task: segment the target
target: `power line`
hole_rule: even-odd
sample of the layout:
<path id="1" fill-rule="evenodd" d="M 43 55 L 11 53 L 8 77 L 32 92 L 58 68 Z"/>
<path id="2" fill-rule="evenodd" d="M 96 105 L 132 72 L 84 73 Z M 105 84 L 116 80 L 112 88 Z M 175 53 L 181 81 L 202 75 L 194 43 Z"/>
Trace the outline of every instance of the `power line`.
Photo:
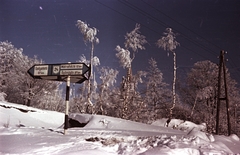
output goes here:
<path id="1" fill-rule="evenodd" d="M 156 22 L 165 27 L 171 27 L 171 26 L 154 17 L 148 13 L 135 6 L 134 5 L 129 3 L 130 2 L 124 2 L 120 0 L 120 2 L 129 7 L 142 14 L 149 17 L 151 19 Z M 198 46 L 202 49 L 211 53 L 215 56 L 218 54 L 215 54 L 215 52 L 211 50 L 199 43 L 195 41 L 194 41 L 190 38 L 180 31 L 178 29 L 177 33 L 178 31 L 181 35 L 182 36 L 187 40 L 192 43 Z"/>
<path id="2" fill-rule="evenodd" d="M 207 42 L 216 47 L 220 50 L 223 50 L 219 46 L 211 42 L 202 36 L 192 30 L 186 26 L 182 24 L 176 20 L 164 13 L 155 7 L 147 3 L 143 0 L 140 0 L 149 6 L 153 8 L 168 18 L 180 25 L 189 31 L 198 36 Z M 163 26 L 167 27 L 171 27 L 169 25 L 154 17 L 148 13 L 140 9 L 132 4 L 131 4 L 128 2 L 124 2 L 120 0 L 120 2 L 127 6 L 144 15 L 146 15 L 156 22 Z M 198 46 L 201 46 L 201 48 L 212 53 L 215 57 L 216 56 L 214 51 L 213 51 L 197 42 L 194 41 L 187 37 L 185 34 L 178 31 L 179 32 L 189 41 L 193 43 Z M 233 61 L 229 61 L 229 62 L 232 67 L 236 67 L 236 65 Z M 197 53 L 199 55 L 205 58 L 207 57 L 201 55 Z M 184 48 L 189 50 L 189 48 L 184 47 Z M 238 73 L 237 71 L 238 75 L 240 75 L 239 71 Z M 195 51 L 194 53 L 196 53 Z"/>
<path id="3" fill-rule="evenodd" d="M 94 1 L 104 6 L 113 11 L 118 13 L 123 16 L 135 22 L 135 23 L 139 23 L 139 22 L 132 18 L 114 9 L 108 6 L 103 3 L 102 3 L 97 0 Z M 143 24 L 140 24 L 147 28 L 156 33 L 160 33 L 156 31 L 155 30 L 150 28 Z"/>
<path id="4" fill-rule="evenodd" d="M 152 5 L 151 5 L 143 0 L 140 0 L 149 6 L 153 8 L 158 11 L 158 12 L 162 14 L 173 21 L 185 28 L 189 31 L 198 36 L 204 40 L 210 43 L 216 47 L 220 50 L 222 50 L 221 47 L 220 47 L 217 45 L 211 42 L 202 36 L 192 30 L 186 26 L 179 22 L 173 18 L 169 16 Z"/>
<path id="5" fill-rule="evenodd" d="M 154 17 L 148 13 L 128 2 L 119 0 L 119 2 L 120 2 L 125 5 L 143 15 L 146 16 L 157 23 L 164 27 L 172 27 L 170 26 L 164 22 L 155 17 Z M 197 33 L 191 30 L 191 29 L 184 25 L 179 22 L 161 11 L 155 7 L 154 7 L 143 0 L 140 0 L 149 6 L 153 8 L 165 16 L 183 27 L 192 33 L 198 36 L 210 44 L 218 48 L 218 49 L 222 49 L 220 47 L 214 44 Z M 162 35 L 162 34 L 155 30 L 151 28 L 146 25 L 139 22 L 133 18 L 132 18 L 117 10 L 97 0 L 94 1 L 119 14 L 130 20 L 134 21 L 135 23 L 139 23 L 144 27 L 158 34 Z M 179 31 L 178 31 L 181 35 L 185 39 L 201 48 L 202 49 L 209 52 L 210 53 L 215 56 L 219 55 L 218 54 L 214 54 L 216 53 L 207 47 L 195 41 L 194 41 L 183 33 Z M 201 54 L 200 54 L 194 50 L 192 50 L 189 48 L 183 45 L 180 46 L 196 54 L 205 59 L 209 59 L 207 57 Z M 233 67 L 234 65 L 236 68 L 236 64 L 232 61 L 230 61 L 230 65 Z M 239 75 L 239 72 L 238 73 Z"/>
<path id="6" fill-rule="evenodd" d="M 222 50 L 222 48 L 215 44 L 210 41 L 199 34 L 195 32 L 183 24 L 179 22 L 173 18 L 163 12 L 157 8 L 155 6 L 151 5 L 145 1 L 143 0 L 141 0 L 142 2 L 154 9 L 166 17 L 170 19 L 176 23 L 180 25 L 189 31 L 198 36 L 207 42 L 216 47 L 220 50 Z M 230 65 L 233 67 L 237 67 L 237 65 L 233 62 L 235 61 L 229 61 Z M 240 72 L 238 72 L 237 73 L 240 77 Z"/>
<path id="7" fill-rule="evenodd" d="M 105 3 L 102 3 L 97 0 L 94 1 L 102 5 L 115 12 L 125 17 L 126 18 L 127 18 L 135 22 L 135 23 L 139 23 L 139 22 L 132 18 L 120 12 L 115 9 L 113 9 L 113 8 L 109 6 L 104 4 Z M 198 53 L 193 50 L 192 50 L 187 47 L 183 45 L 180 46 L 182 47 L 194 53 L 195 53 L 201 57 L 206 58 L 204 59 L 208 59 L 206 57 Z M 162 35 L 162 34 L 153 29 L 149 27 L 144 24 L 140 23 L 141 25 L 150 30 L 158 34 Z M 168 27 L 168 25 L 163 26 L 166 27 Z"/>

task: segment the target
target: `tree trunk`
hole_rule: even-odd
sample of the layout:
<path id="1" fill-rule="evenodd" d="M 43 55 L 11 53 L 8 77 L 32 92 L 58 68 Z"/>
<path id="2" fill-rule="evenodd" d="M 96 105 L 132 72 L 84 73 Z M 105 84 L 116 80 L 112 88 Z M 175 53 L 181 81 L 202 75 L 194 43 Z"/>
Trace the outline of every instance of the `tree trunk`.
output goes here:
<path id="1" fill-rule="evenodd" d="M 193 120 L 192 116 L 193 114 L 193 112 L 195 108 L 197 100 L 197 94 L 196 96 L 192 110 L 191 109 L 190 119 Z"/>
<path id="2" fill-rule="evenodd" d="M 30 106 L 31 104 L 31 99 L 28 99 L 27 102 L 27 106 Z"/>
<path id="3" fill-rule="evenodd" d="M 93 64 L 92 66 L 93 60 L 93 56 L 94 44 L 92 41 L 92 46 L 90 56 L 90 76 L 88 82 L 88 102 L 91 108 L 93 107 L 93 104 L 91 100 L 91 87 L 93 76 Z"/>
<path id="4" fill-rule="evenodd" d="M 128 106 L 130 91 L 132 88 L 131 89 L 132 84 L 131 86 L 132 78 L 132 74 L 131 67 L 130 67 L 128 68 L 127 69 L 127 73 L 126 77 L 123 82 L 123 93 L 124 91 L 123 97 L 124 101 L 123 102 L 123 109 L 122 118 L 127 119 L 128 111 Z"/>
<path id="5" fill-rule="evenodd" d="M 173 110 L 176 104 L 176 69 L 177 71 L 176 62 L 176 53 L 173 51 L 172 50 L 173 56 L 173 68 L 174 66 L 173 73 L 173 82 L 172 89 L 173 103 L 172 107 L 170 109 L 170 118 L 172 118 L 173 112 Z"/>

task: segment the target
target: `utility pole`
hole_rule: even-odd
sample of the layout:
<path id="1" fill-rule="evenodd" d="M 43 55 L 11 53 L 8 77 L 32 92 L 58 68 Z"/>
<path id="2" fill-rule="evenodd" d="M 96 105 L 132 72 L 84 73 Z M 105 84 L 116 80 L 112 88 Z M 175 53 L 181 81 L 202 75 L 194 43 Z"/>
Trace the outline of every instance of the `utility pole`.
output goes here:
<path id="1" fill-rule="evenodd" d="M 218 95 L 217 106 L 216 123 L 216 134 L 219 134 L 219 122 L 220 108 L 220 104 L 221 100 L 225 100 L 226 102 L 227 119 L 228 127 L 228 135 L 232 134 L 231 133 L 230 114 L 229 116 L 229 104 L 228 91 L 228 87 L 226 77 L 226 69 L 224 56 L 225 52 L 223 51 L 221 51 L 220 54 L 219 66 L 218 81 L 218 92 L 217 97 Z M 223 98 L 221 98 L 222 82 L 221 83 L 222 79 L 222 69 L 223 71 L 223 77 L 224 87 L 225 97 Z"/>

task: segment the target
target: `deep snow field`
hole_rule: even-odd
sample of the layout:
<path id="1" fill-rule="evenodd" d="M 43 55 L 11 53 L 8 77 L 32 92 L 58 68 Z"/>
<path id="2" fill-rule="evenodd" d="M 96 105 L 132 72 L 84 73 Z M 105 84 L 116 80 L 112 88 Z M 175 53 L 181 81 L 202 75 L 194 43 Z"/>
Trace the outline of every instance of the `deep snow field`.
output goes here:
<path id="1" fill-rule="evenodd" d="M 188 155 L 209 155 L 240 154 L 240 141 L 238 136 L 234 135 L 226 136 L 209 134 L 204 132 L 205 128 L 205 124 L 197 125 L 191 122 L 173 119 L 168 128 L 164 126 L 166 119 L 162 119 L 155 122 L 151 125 L 144 124 L 106 116 L 99 115 L 77 114 L 71 114 L 70 118 L 85 127 L 77 127 L 69 128 L 66 135 L 63 134 L 64 114 L 57 112 L 38 109 L 16 104 L 0 101 L 0 154 L 6 154 L 11 155 L 15 154 L 60 155 L 142 155 Z"/>

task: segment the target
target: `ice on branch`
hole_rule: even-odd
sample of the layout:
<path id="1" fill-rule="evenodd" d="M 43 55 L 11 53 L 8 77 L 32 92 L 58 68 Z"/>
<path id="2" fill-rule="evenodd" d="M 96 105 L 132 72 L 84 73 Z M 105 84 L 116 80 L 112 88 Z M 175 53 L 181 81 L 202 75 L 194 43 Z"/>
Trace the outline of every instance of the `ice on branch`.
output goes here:
<path id="1" fill-rule="evenodd" d="M 99 66 L 100 65 L 100 61 L 98 57 L 96 56 L 94 56 L 92 61 L 92 65 L 95 66 Z"/>
<path id="2" fill-rule="evenodd" d="M 90 64 L 90 61 L 86 59 L 86 57 L 83 53 L 81 57 L 80 55 L 80 60 L 78 62 L 84 63 L 88 65 Z"/>
<path id="3" fill-rule="evenodd" d="M 145 49 L 144 44 L 148 43 L 147 42 L 144 35 L 141 35 L 140 30 L 139 32 L 140 26 L 140 24 L 136 24 L 135 29 L 125 35 L 125 40 L 126 40 L 124 44 L 125 44 L 125 48 L 129 49 L 130 48 L 135 52 L 139 51 L 138 50 L 138 49 L 143 50 Z"/>
<path id="4" fill-rule="evenodd" d="M 82 56 L 81 55 L 79 59 L 80 59 L 78 62 L 84 63 L 88 65 L 90 64 L 90 63 L 89 59 L 88 61 L 85 55 L 83 53 Z M 99 66 L 100 64 L 100 59 L 96 56 L 94 56 L 92 60 L 92 65 L 95 66 Z"/>
<path id="5" fill-rule="evenodd" d="M 131 61 L 132 61 L 130 57 L 130 51 L 126 50 L 122 48 L 118 45 L 115 50 L 119 53 L 116 53 L 116 57 L 119 58 L 120 65 L 124 68 L 130 68 L 131 66 Z"/>
<path id="6" fill-rule="evenodd" d="M 99 43 L 99 39 L 96 37 L 97 33 L 98 30 L 94 27 L 92 28 L 89 27 L 88 24 L 80 20 L 77 20 L 77 24 L 76 25 L 80 31 L 84 36 L 84 39 L 85 43 L 89 41 L 89 42 L 93 43 L 94 42 L 98 44 Z"/>
<path id="7" fill-rule="evenodd" d="M 175 48 L 176 50 L 176 47 L 180 45 L 176 40 L 176 35 L 172 30 L 171 28 L 166 28 L 166 32 L 162 33 L 165 35 L 163 36 L 158 40 L 156 44 L 159 48 L 163 48 L 166 51 L 170 51 L 172 52 Z"/>

